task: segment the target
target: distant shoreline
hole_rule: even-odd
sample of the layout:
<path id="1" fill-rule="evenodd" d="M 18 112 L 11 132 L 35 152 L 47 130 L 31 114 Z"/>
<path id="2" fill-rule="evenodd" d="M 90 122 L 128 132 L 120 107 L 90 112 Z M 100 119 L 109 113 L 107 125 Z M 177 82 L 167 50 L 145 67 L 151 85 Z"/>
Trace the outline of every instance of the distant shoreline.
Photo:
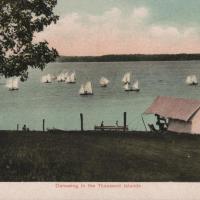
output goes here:
<path id="1" fill-rule="evenodd" d="M 61 56 L 57 58 L 56 62 L 119 62 L 144 61 L 179 61 L 196 60 L 200 60 L 200 53 L 198 54 L 186 54 L 182 53 L 184 54 L 130 54 L 112 55 L 92 56 Z"/>

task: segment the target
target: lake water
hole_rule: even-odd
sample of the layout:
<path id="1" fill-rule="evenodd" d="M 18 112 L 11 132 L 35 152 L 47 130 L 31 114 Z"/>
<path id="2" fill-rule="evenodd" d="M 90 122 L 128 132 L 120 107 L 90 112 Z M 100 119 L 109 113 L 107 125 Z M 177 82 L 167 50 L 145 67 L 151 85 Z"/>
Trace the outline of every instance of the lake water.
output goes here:
<path id="1" fill-rule="evenodd" d="M 200 78 L 200 61 L 179 61 L 177 62 L 120 62 L 98 63 L 52 63 L 48 65 L 44 71 L 34 70 L 29 71 L 30 78 L 25 83 L 20 83 L 20 87 L 19 91 L 10 92 L 5 86 L 5 79 L 0 79 L 0 129 L 16 129 L 16 125 L 20 123 L 20 129 L 24 123 L 31 129 L 38 130 L 42 130 L 42 119 L 46 119 L 46 127 L 51 128 L 68 129 L 66 130 L 80 129 L 80 119 L 79 115 L 82 111 L 84 115 L 84 129 L 92 129 L 104 119 L 104 125 L 113 125 L 117 119 L 121 125 L 123 122 L 123 112 L 126 111 L 127 113 L 129 129 L 140 130 L 144 130 L 144 126 L 141 119 L 141 115 L 152 102 L 157 95 L 164 95 L 200 99 L 200 86 L 192 87 L 185 84 L 186 75 L 195 74 Z M 77 76 L 77 83 L 73 84 L 59 83 L 55 82 L 50 84 L 43 84 L 40 82 L 41 76 L 48 73 L 57 74 L 67 71 L 75 71 Z M 133 72 L 135 78 L 139 79 L 141 91 L 139 93 L 133 92 L 124 92 L 121 81 L 123 74 L 130 71 Z M 93 84 L 94 96 L 80 96 L 78 93 L 81 83 L 91 80 Z M 99 85 L 99 80 L 103 76 L 107 77 L 111 82 L 107 88 L 101 88 Z M 146 122 L 153 121 L 152 117 L 144 116 Z"/>

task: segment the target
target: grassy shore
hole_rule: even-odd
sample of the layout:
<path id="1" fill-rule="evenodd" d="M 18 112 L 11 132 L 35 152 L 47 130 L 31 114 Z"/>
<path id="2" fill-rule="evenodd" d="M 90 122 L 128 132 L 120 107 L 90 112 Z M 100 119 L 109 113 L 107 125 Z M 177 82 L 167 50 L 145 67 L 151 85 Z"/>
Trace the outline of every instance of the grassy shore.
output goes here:
<path id="1" fill-rule="evenodd" d="M 200 181 L 200 136 L 165 134 L 158 135 L 147 133 L 140 133 L 136 132 L 126 133 L 107 133 L 87 132 L 83 133 L 79 132 L 51 132 L 53 133 L 31 132 L 27 133 L 0 131 L 0 181 L 132 181 Z"/>

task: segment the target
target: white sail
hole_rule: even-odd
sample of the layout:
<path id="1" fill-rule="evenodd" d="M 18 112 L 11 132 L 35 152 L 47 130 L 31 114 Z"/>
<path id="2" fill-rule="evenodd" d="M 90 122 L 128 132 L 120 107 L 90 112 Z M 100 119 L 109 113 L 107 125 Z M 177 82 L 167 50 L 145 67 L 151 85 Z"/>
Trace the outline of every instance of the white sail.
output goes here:
<path id="1" fill-rule="evenodd" d="M 126 83 L 124 86 L 124 90 L 127 90 L 125 91 L 130 90 L 129 87 L 129 83 Z"/>
<path id="2" fill-rule="evenodd" d="M 71 82 L 75 82 L 76 78 L 76 75 L 74 71 L 70 76 L 71 80 Z"/>
<path id="3" fill-rule="evenodd" d="M 44 76 L 42 76 L 41 81 L 43 83 L 47 82 L 46 81 L 46 75 Z"/>
<path id="4" fill-rule="evenodd" d="M 196 75 L 192 75 L 191 78 L 193 83 L 196 84 L 198 83 Z"/>
<path id="5" fill-rule="evenodd" d="M 12 88 L 13 83 L 12 85 L 12 79 L 8 79 L 6 83 L 6 87 L 11 88 Z"/>
<path id="6" fill-rule="evenodd" d="M 65 81 L 67 83 L 75 83 L 76 81 L 76 75 L 74 71 L 73 73 L 72 73 L 69 75 L 67 77 Z"/>
<path id="7" fill-rule="evenodd" d="M 46 79 L 48 83 L 51 83 L 52 81 L 51 75 L 49 74 L 47 74 Z"/>
<path id="8" fill-rule="evenodd" d="M 71 78 L 69 74 L 66 78 L 65 82 L 68 83 L 70 83 Z"/>
<path id="9" fill-rule="evenodd" d="M 82 83 L 80 90 L 79 89 L 79 94 L 85 94 L 84 85 Z"/>
<path id="10" fill-rule="evenodd" d="M 57 77 L 57 81 L 60 82 L 66 81 L 65 80 L 65 74 L 64 73 L 60 73 Z"/>
<path id="11" fill-rule="evenodd" d="M 64 75 L 65 81 L 69 75 L 69 73 L 67 71 Z"/>
<path id="12" fill-rule="evenodd" d="M 64 81 L 65 81 L 65 74 L 63 73 L 61 73 L 61 80 Z"/>
<path id="13" fill-rule="evenodd" d="M 124 83 L 126 83 L 126 78 L 127 80 L 126 76 L 127 78 L 127 73 L 123 76 L 122 81 Z"/>
<path id="14" fill-rule="evenodd" d="M 49 74 L 42 76 L 41 81 L 43 83 L 51 83 L 52 82 L 52 78 L 50 74 Z"/>
<path id="15" fill-rule="evenodd" d="M 60 79 L 60 75 L 57 75 L 56 81 L 57 80 L 59 83 Z"/>
<path id="16" fill-rule="evenodd" d="M 84 91 L 85 89 L 85 93 L 89 94 L 93 94 L 92 85 L 90 81 L 89 81 L 85 84 Z"/>
<path id="17" fill-rule="evenodd" d="M 191 84 L 192 82 L 191 76 L 187 76 L 186 81 L 187 84 Z"/>
<path id="18" fill-rule="evenodd" d="M 133 90 L 139 90 L 139 83 L 137 79 L 133 84 L 132 87 Z"/>
<path id="19" fill-rule="evenodd" d="M 107 78 L 103 77 L 100 79 L 100 85 L 103 86 L 107 86 L 109 83 L 110 82 Z"/>
<path id="20" fill-rule="evenodd" d="M 19 88 L 19 84 L 18 83 L 19 79 L 17 78 L 13 78 L 15 79 L 12 78 L 8 80 L 7 79 L 6 87 L 8 87 L 10 91 L 11 90 L 18 90 Z"/>
<path id="21" fill-rule="evenodd" d="M 196 75 L 189 75 L 191 76 L 187 76 L 186 80 L 186 84 L 190 85 L 194 85 L 193 84 L 195 85 L 199 83 L 198 82 Z"/>
<path id="22" fill-rule="evenodd" d="M 85 84 L 86 85 L 82 84 L 80 89 L 79 92 L 80 95 L 92 95 L 93 93 L 92 87 L 92 83 L 89 81 Z"/>
<path id="23" fill-rule="evenodd" d="M 131 75 L 131 73 L 129 72 L 127 73 L 123 76 L 122 81 L 124 84 L 129 83 L 130 83 Z"/>
<path id="24" fill-rule="evenodd" d="M 18 78 L 15 78 L 13 81 L 13 88 L 11 88 L 15 90 L 19 88 L 18 83 L 19 79 L 18 81 Z"/>
<path id="25" fill-rule="evenodd" d="M 57 76 L 55 75 L 51 75 L 51 80 L 56 80 L 57 78 Z"/>

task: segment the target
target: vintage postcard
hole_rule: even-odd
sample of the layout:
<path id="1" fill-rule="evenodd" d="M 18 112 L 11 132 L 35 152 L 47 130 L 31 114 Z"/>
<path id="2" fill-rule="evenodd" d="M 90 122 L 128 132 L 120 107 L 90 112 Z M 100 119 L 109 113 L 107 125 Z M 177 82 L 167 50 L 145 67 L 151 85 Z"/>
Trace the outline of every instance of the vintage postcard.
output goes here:
<path id="1" fill-rule="evenodd" d="M 200 179 L 200 50 L 200 28 L 199 24 L 200 16 L 199 10 L 200 2 L 193 0 L 73 0 L 1 0 L 0 5 L 0 155 L 0 199 L 36 199 L 40 200 L 59 199 L 67 200 L 72 199 L 142 199 L 200 199 L 200 194 L 198 190 Z"/>

